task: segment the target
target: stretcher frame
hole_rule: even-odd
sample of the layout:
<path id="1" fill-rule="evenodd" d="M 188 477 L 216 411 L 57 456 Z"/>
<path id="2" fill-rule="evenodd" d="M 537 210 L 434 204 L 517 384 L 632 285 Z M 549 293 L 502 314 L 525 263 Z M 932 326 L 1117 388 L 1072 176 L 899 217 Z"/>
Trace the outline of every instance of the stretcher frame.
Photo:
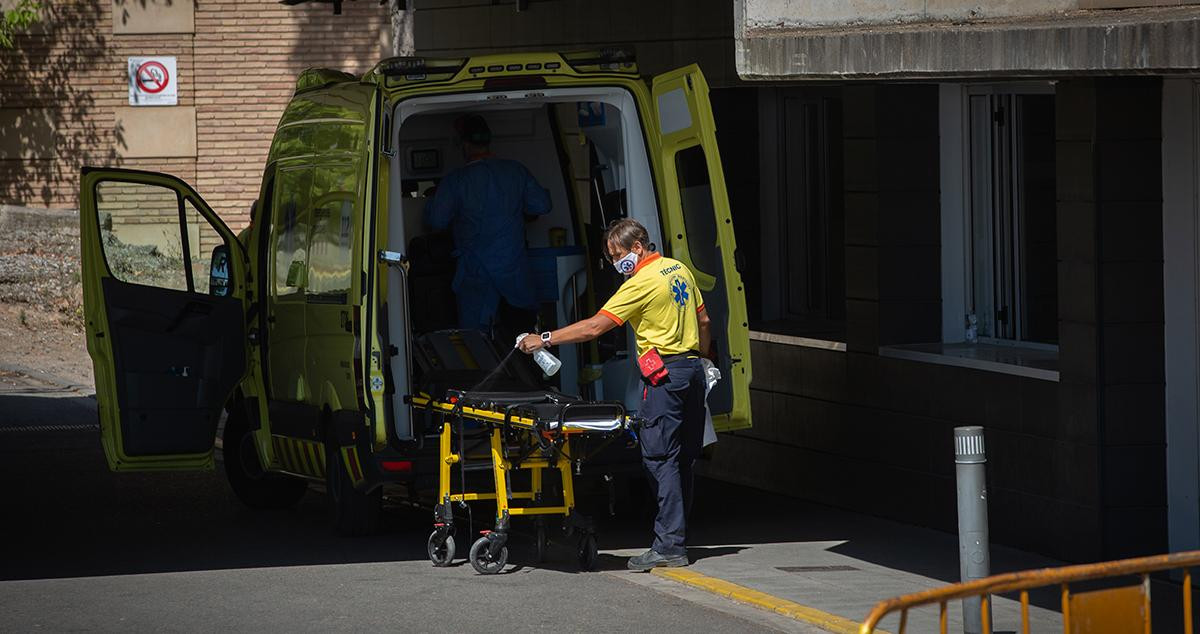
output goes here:
<path id="1" fill-rule="evenodd" d="M 561 515 L 567 535 L 578 534 L 576 554 L 581 570 L 592 570 L 598 555 L 593 521 L 576 511 L 573 466 L 578 469 L 587 456 L 574 453 L 579 445 L 572 442 L 584 436 L 599 436 L 605 439 L 593 452 L 598 452 L 629 429 L 632 422 L 621 403 L 602 401 L 571 401 L 557 405 L 557 420 L 551 424 L 538 416 L 533 402 L 503 404 L 489 399 L 489 394 L 449 390 L 443 401 L 424 394 L 408 397 L 411 407 L 441 417 L 432 427 L 439 430 L 439 486 L 434 512 L 434 530 L 427 543 L 427 551 L 434 566 L 448 566 L 455 554 L 453 505 L 479 501 L 495 501 L 496 507 L 494 529 L 484 531 L 472 545 L 467 559 L 480 574 L 496 574 L 507 564 L 507 543 L 511 517 L 530 516 L 537 518 L 536 546 L 539 562 L 545 554 L 547 543 L 544 517 Z M 608 430 L 572 427 L 572 412 L 607 410 L 620 425 Z M 468 491 L 467 467 L 491 468 L 493 491 Z M 561 476 L 562 494 L 559 503 L 545 505 L 544 470 L 557 470 Z M 480 424 L 480 433 L 473 438 L 487 437 L 488 454 L 475 453 L 483 444 L 483 440 L 468 448 L 466 421 Z M 512 476 L 518 471 L 530 471 L 530 490 L 513 490 Z M 453 492 L 453 472 L 456 465 L 460 468 L 460 492 Z"/>

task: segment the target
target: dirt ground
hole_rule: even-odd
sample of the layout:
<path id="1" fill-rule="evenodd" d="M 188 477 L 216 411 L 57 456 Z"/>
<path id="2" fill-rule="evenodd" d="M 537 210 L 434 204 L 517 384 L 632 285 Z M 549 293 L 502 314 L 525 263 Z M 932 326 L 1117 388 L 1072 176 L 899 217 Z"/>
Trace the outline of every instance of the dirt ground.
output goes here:
<path id="1" fill-rule="evenodd" d="M 80 277 L 78 215 L 71 211 L 34 209 L 0 206 L 0 384 L 13 381 L 22 374 L 48 382 L 90 390 L 93 385 L 92 368 L 83 331 L 82 291 Z"/>

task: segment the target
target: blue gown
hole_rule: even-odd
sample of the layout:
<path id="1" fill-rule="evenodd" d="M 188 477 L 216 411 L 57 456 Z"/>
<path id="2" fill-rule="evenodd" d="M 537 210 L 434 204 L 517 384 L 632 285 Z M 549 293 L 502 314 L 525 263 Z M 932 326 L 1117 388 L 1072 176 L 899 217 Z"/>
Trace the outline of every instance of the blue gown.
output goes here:
<path id="1" fill-rule="evenodd" d="M 549 194 L 523 165 L 516 161 L 489 157 L 474 161 L 447 174 L 424 209 L 425 223 L 436 231 L 450 227 L 454 239 L 457 270 L 452 286 L 457 298 L 460 327 L 487 330 L 491 326 L 502 298 L 514 307 L 531 310 L 537 307 L 533 276 L 525 248 L 525 215 L 545 215 L 552 207 Z"/>

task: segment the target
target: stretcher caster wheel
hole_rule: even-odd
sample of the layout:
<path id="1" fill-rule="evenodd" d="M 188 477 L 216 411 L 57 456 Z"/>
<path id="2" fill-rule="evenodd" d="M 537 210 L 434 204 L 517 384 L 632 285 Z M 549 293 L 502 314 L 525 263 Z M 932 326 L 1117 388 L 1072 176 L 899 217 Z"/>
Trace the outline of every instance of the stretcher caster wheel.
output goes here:
<path id="1" fill-rule="evenodd" d="M 439 532 L 436 530 L 431 533 L 427 542 L 427 551 L 429 558 L 435 567 L 444 567 L 449 565 L 452 561 L 455 555 L 456 547 L 453 536 L 447 535 L 443 538 L 439 536 Z"/>
<path id="2" fill-rule="evenodd" d="M 596 564 L 598 557 L 598 549 L 596 540 L 594 534 L 589 533 L 582 535 L 579 541 L 577 551 L 577 559 L 581 571 L 591 571 L 595 569 Z"/>
<path id="3" fill-rule="evenodd" d="M 539 522 L 536 527 L 535 545 L 536 549 L 536 562 L 541 563 L 545 561 L 546 554 L 548 547 L 547 531 L 544 522 Z"/>
<path id="4" fill-rule="evenodd" d="M 507 563 L 508 555 L 507 546 L 502 546 L 496 555 L 492 556 L 490 550 L 491 540 L 485 536 L 475 541 L 470 548 L 469 560 L 473 568 L 481 575 L 495 574 L 501 571 Z"/>

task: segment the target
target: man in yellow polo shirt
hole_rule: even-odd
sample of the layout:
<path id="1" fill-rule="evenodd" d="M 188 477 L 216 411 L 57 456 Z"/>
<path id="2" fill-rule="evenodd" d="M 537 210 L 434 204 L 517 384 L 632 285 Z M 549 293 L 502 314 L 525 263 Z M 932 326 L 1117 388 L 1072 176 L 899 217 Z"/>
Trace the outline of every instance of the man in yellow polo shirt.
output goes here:
<path id="1" fill-rule="evenodd" d="M 612 223 L 604 237 L 612 265 L 628 278 L 596 315 L 554 331 L 523 336 L 518 347 L 530 354 L 545 346 L 590 341 L 613 328 L 628 323 L 634 328 L 639 358 L 653 350 L 661 356 L 667 377 L 654 381 L 645 377 L 644 399 L 638 416 L 644 420 L 639 435 L 642 457 L 659 508 L 654 525 L 655 538 L 649 551 L 628 560 L 629 569 L 646 570 L 661 566 L 686 566 L 689 562 L 685 545 L 687 512 L 691 505 L 694 462 L 702 447 L 705 412 L 705 384 L 701 353 L 710 350 L 710 325 L 701 294 L 689 269 L 682 263 L 649 250 L 649 236 L 644 226 L 628 217 Z"/>

